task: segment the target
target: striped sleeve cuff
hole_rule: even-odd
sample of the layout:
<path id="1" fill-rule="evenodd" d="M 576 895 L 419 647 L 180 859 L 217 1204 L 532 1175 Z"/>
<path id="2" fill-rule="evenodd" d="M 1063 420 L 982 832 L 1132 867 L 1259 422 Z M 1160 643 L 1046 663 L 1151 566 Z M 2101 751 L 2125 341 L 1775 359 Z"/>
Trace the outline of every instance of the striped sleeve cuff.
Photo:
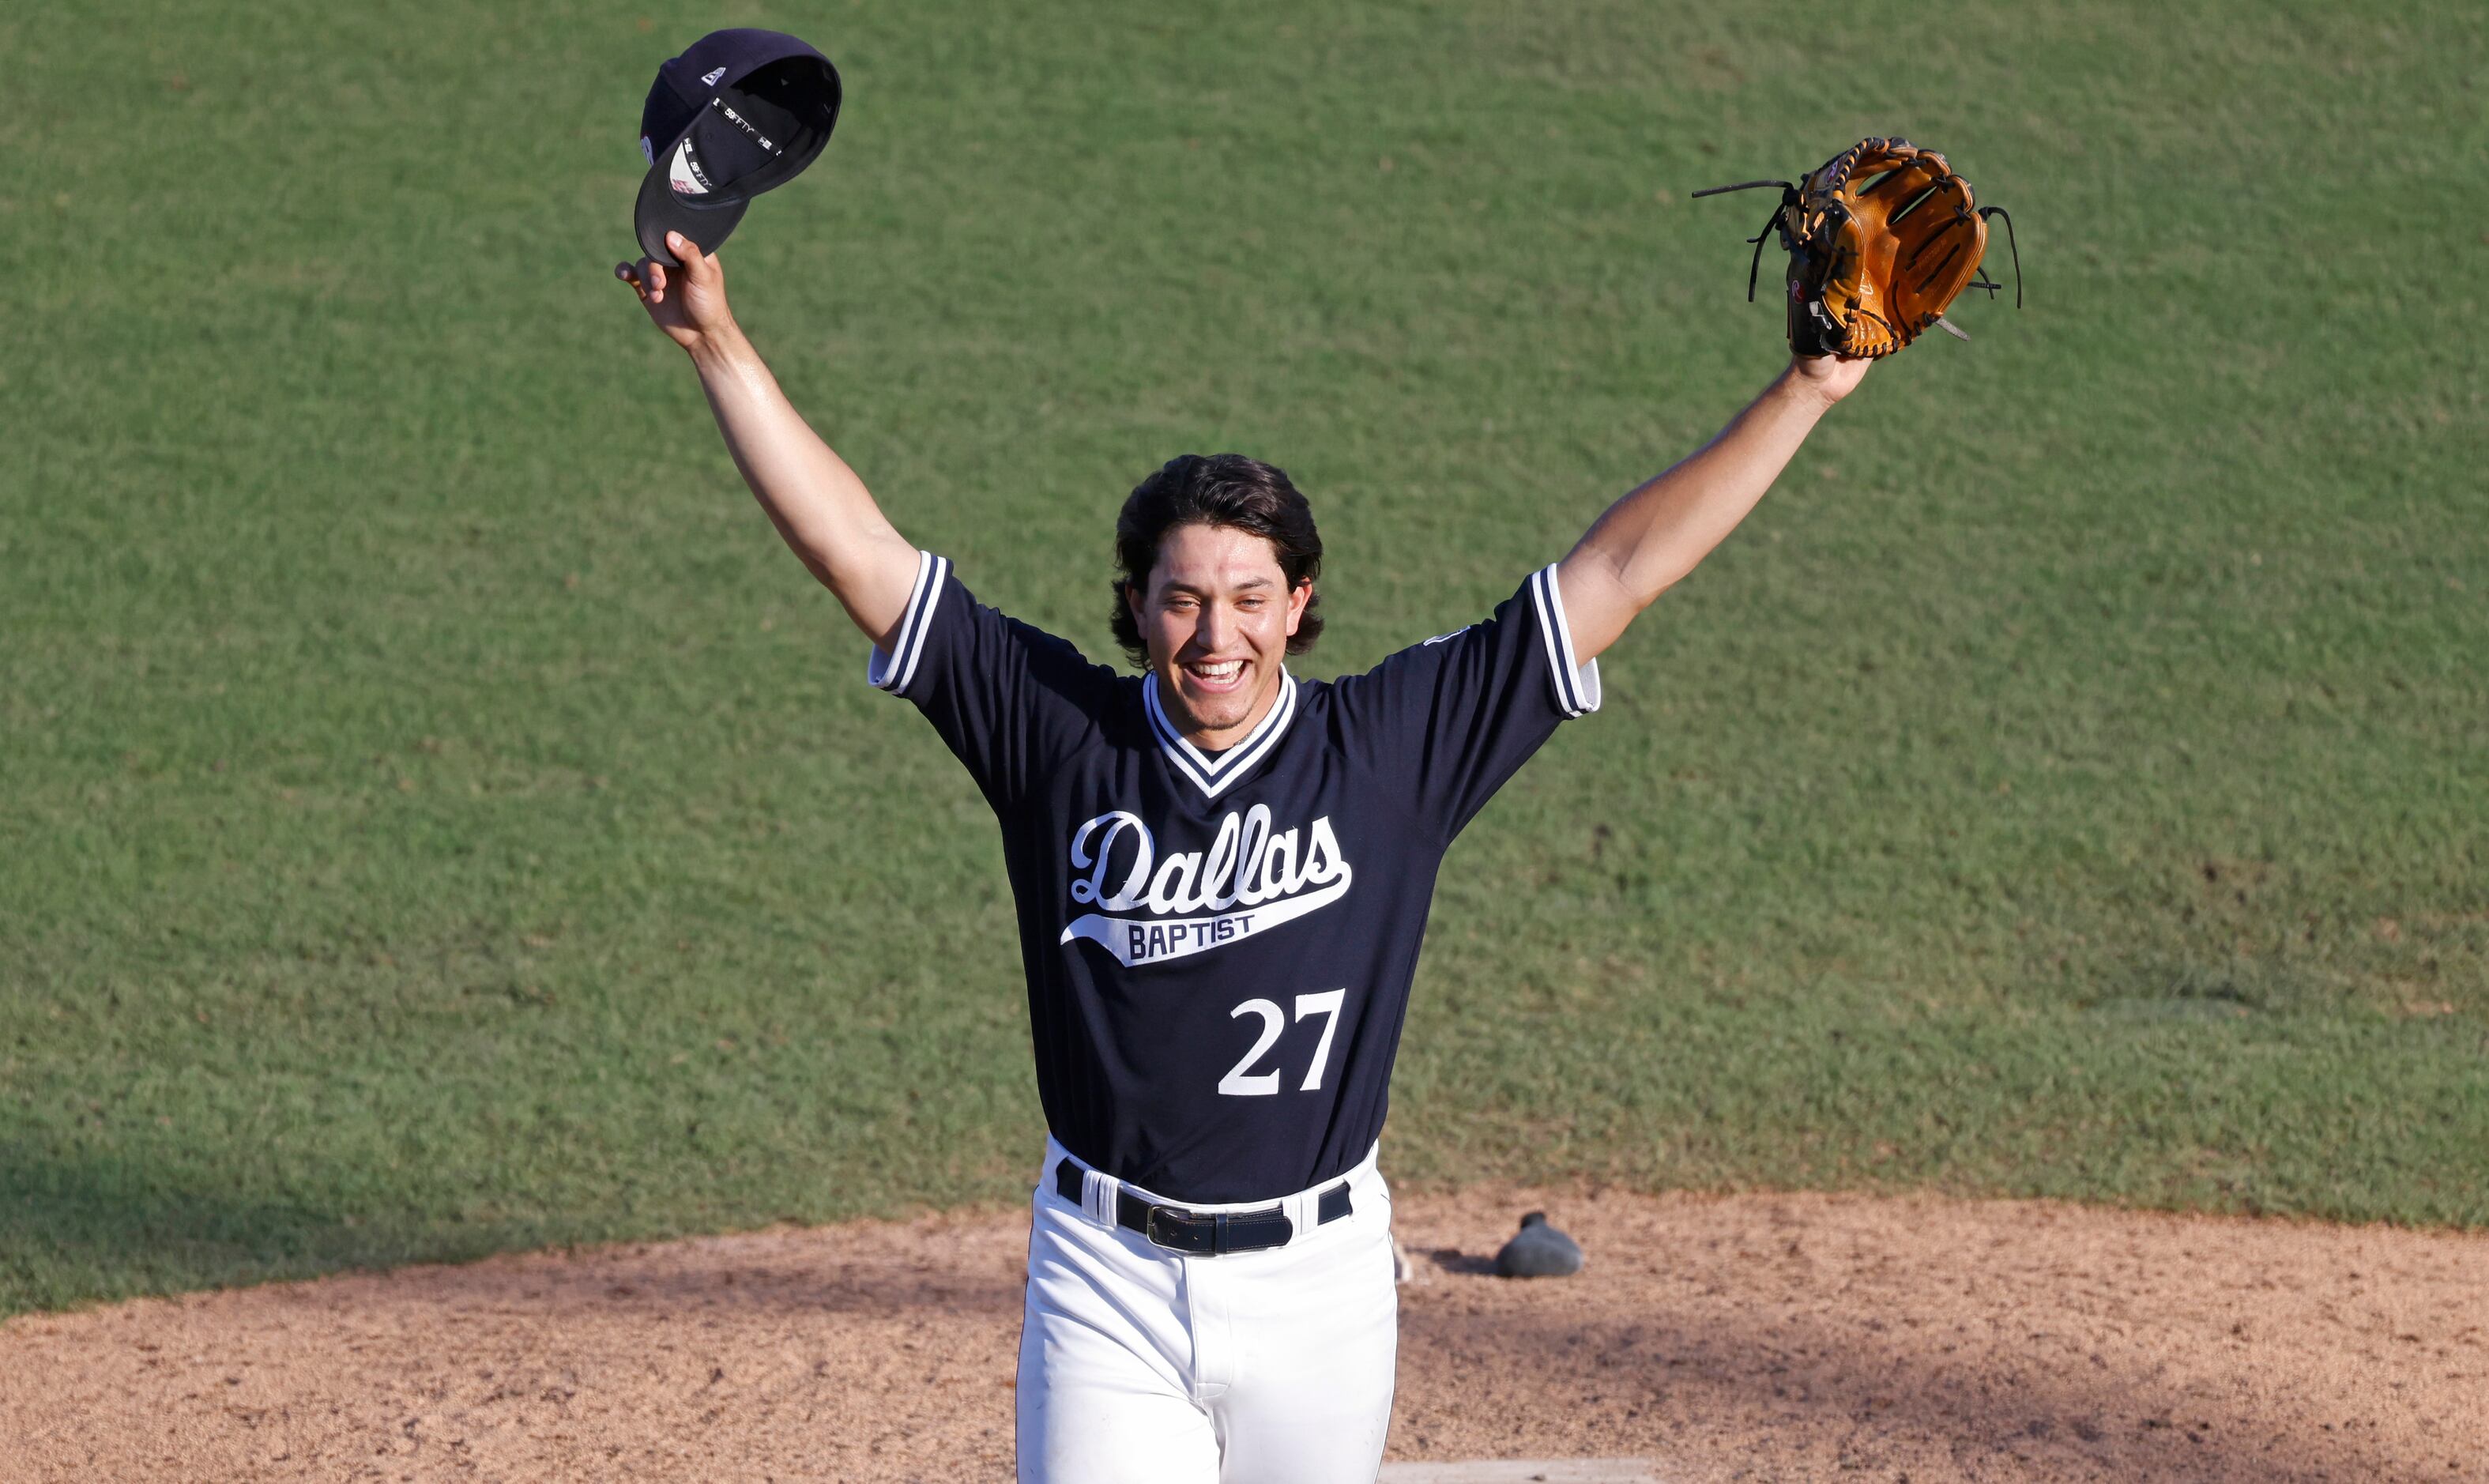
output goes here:
<path id="1" fill-rule="evenodd" d="M 1562 604 L 1557 563 L 1532 574 L 1529 585 L 1551 670 L 1551 677 L 1559 709 L 1566 719 L 1577 718 L 1597 710 L 1602 699 L 1596 660 L 1578 663 Z"/>
<path id="2" fill-rule="evenodd" d="M 918 572 L 890 653 L 874 645 L 869 659 L 867 678 L 873 687 L 902 696 L 914 676 L 924 652 L 932 616 L 950 568 L 947 560 L 929 552 L 921 552 Z"/>

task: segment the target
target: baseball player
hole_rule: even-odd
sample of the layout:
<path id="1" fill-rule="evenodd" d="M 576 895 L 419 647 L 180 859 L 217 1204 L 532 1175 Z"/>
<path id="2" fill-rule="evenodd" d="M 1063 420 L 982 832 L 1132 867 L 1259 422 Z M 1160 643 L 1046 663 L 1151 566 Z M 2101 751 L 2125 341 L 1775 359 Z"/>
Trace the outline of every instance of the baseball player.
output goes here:
<path id="1" fill-rule="evenodd" d="M 781 535 L 870 640 L 869 682 L 917 706 L 972 775 L 998 818 L 1016 904 L 1040 1097 L 1050 1132 L 1035 1189 L 1017 1392 L 1018 1477 L 1079 1484 L 1366 1484 L 1378 1474 L 1391 1401 L 1396 1335 L 1389 1195 L 1375 1164 L 1388 1081 L 1440 860 L 1463 827 L 1562 722 L 1599 707 L 1598 655 L 1756 505 L 1820 415 L 1861 380 L 1867 361 L 1796 360 L 1703 448 L 1613 504 L 1564 558 L 1528 574 L 1492 615 L 1332 683 L 1295 679 L 1286 664 L 1316 642 L 1322 547 L 1308 504 L 1279 469 L 1237 455 L 1174 458 L 1134 489 L 1117 520 L 1113 632 L 1141 673 L 1124 673 L 979 602 L 946 559 L 903 539 L 858 478 L 795 412 L 730 313 L 719 261 L 675 236 L 676 270 L 648 258 L 615 267 L 660 328 L 691 357 L 730 452 Z"/>

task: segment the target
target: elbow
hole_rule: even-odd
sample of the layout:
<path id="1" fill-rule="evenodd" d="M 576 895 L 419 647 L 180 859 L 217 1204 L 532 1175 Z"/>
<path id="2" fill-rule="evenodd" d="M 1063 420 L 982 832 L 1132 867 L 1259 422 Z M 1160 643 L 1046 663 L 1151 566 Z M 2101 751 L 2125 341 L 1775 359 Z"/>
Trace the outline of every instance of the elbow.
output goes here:
<path id="1" fill-rule="evenodd" d="M 1624 563 L 1618 565 L 1612 574 L 1612 603 L 1630 617 L 1639 615 L 1685 577 L 1690 568 L 1674 563 L 1653 563 L 1639 565 Z"/>

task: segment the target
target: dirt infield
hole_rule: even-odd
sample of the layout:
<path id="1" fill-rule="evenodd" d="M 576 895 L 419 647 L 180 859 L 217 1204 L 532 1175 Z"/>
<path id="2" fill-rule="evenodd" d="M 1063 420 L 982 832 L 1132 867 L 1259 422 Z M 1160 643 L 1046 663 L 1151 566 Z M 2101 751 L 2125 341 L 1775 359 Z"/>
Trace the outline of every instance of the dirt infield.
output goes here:
<path id="1" fill-rule="evenodd" d="M 1403 1198 L 1396 1216 L 1419 1276 L 1403 1290 L 1401 1385 L 1389 1454 L 1395 1460 L 1639 1458 L 1661 1479 L 2489 1479 L 2489 1238 L 2113 1213 L 2046 1204 L 1796 1196 L 1691 1197 L 1476 1189 Z M 400 1479 L 1006 1479 L 1025 1214 L 991 1212 L 487 1261 L 21 1318 L 0 1327 L 0 1480 Z M 1584 1242 L 1590 1269 L 1575 1279 L 1505 1283 L 1483 1270 L 1520 1212 L 1542 1206 Z"/>

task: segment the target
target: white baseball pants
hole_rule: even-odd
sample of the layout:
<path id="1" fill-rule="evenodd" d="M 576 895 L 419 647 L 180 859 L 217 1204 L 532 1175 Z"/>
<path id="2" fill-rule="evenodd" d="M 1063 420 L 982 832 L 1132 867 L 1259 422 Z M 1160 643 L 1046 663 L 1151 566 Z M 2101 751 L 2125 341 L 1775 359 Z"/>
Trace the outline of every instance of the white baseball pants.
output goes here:
<path id="1" fill-rule="evenodd" d="M 1371 1484 L 1379 1471 L 1392 1398 L 1397 1334 L 1389 1196 L 1371 1153 L 1349 1176 L 1352 1214 L 1315 1225 L 1316 1189 L 1285 1199 L 1296 1236 L 1283 1247 L 1194 1257 L 1163 1248 L 1112 1220 L 1119 1181 L 1091 1170 L 1080 1206 L 1057 1195 L 1054 1171 L 1066 1153 L 1050 1139 L 1034 1200 L 1017 1387 L 1017 1466 L 1020 1484 Z M 1221 1207 L 1170 1202 L 1195 1211 L 1254 1210 L 1273 1202 Z"/>

